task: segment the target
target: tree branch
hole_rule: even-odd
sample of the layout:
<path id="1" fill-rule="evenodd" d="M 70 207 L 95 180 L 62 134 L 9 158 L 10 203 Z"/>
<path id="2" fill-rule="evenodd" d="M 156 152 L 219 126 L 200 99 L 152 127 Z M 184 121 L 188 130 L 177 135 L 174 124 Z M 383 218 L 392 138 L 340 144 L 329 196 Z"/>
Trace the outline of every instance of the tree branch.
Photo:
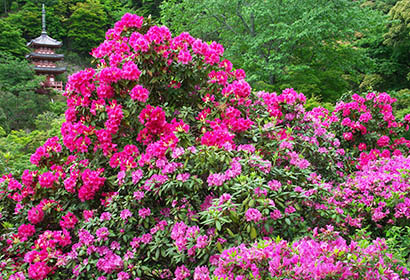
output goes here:
<path id="1" fill-rule="evenodd" d="M 241 5 L 242 1 L 238 1 L 237 9 L 236 10 L 236 14 L 239 18 L 245 27 L 253 37 L 255 36 L 251 29 L 246 22 L 243 17 L 241 13 L 240 14 Z"/>
<path id="2" fill-rule="evenodd" d="M 227 28 L 232 31 L 235 35 L 238 35 L 238 32 L 234 30 L 232 26 L 228 24 L 226 20 L 226 16 L 223 15 L 219 15 L 222 19 L 219 18 L 218 15 L 211 14 L 210 13 L 211 17 L 215 18 L 218 22 L 222 24 Z"/>

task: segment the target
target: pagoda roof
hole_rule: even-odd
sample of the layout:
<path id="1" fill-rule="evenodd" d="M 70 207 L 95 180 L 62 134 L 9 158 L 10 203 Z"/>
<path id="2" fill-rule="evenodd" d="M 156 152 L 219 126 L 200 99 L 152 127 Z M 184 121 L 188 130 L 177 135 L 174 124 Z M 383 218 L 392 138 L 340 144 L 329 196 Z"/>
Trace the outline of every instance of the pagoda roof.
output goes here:
<path id="1" fill-rule="evenodd" d="M 34 68 L 35 72 L 42 74 L 40 73 L 48 74 L 46 73 L 59 74 L 64 73 L 66 71 L 66 67 L 43 67 L 35 66 Z"/>
<path id="2" fill-rule="evenodd" d="M 29 59 L 33 59 L 39 58 L 37 59 L 52 60 L 60 60 L 64 58 L 64 54 L 48 54 L 32 52 L 30 54 L 26 55 L 26 58 Z"/>
<path id="3" fill-rule="evenodd" d="M 42 32 L 40 36 L 32 40 L 26 45 L 30 47 L 35 46 L 41 46 L 56 47 L 60 47 L 62 46 L 62 42 L 56 40 L 48 36 L 46 32 Z"/>

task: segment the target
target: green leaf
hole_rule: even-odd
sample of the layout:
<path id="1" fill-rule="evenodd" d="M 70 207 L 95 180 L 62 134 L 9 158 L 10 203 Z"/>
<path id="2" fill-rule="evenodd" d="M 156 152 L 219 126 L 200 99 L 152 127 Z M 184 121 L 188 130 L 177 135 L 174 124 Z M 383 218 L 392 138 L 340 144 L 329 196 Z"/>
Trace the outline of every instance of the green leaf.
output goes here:
<path id="1" fill-rule="evenodd" d="M 221 224 L 218 220 L 215 222 L 216 228 L 219 232 L 220 230 L 221 232 Z"/>
<path id="2" fill-rule="evenodd" d="M 254 226 L 251 226 L 251 229 L 250 236 L 252 240 L 256 239 L 257 235 L 257 232 Z"/>

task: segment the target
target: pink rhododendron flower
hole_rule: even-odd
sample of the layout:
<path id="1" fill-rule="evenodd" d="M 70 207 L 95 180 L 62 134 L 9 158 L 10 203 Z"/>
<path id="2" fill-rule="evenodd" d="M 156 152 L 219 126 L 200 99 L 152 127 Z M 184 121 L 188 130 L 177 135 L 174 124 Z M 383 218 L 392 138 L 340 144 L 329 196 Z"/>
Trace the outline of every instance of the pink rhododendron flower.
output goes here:
<path id="1" fill-rule="evenodd" d="M 246 211 L 245 216 L 247 221 L 259 222 L 262 218 L 262 214 L 257 209 L 253 208 L 250 208 Z"/>
<path id="2" fill-rule="evenodd" d="M 384 135 L 385 136 L 381 136 L 377 142 L 377 145 L 381 147 L 384 147 L 389 145 L 390 139 L 388 136 Z"/>
<path id="3" fill-rule="evenodd" d="M 26 239 L 31 236 L 35 233 L 35 227 L 33 225 L 29 224 L 22 224 L 18 229 L 18 234 L 21 238 Z"/>
<path id="4" fill-rule="evenodd" d="M 48 273 L 50 272 L 50 268 L 43 262 L 37 262 L 35 263 L 30 265 L 28 269 L 28 275 L 31 279 L 38 280 L 42 280 L 46 278 Z"/>
<path id="5" fill-rule="evenodd" d="M 151 212 L 150 208 L 143 208 L 141 209 L 140 209 L 138 213 L 141 218 L 144 219 L 150 215 L 151 213 Z"/>
<path id="6" fill-rule="evenodd" d="M 36 224 L 40 223 L 43 219 L 44 217 L 44 213 L 41 207 L 37 206 L 38 207 L 34 207 L 28 211 L 28 219 L 32 224 Z"/>
<path id="7" fill-rule="evenodd" d="M 174 280 L 182 280 L 188 278 L 190 276 L 190 272 L 183 264 L 182 266 L 178 266 L 176 270 L 175 271 L 175 276 Z"/>
<path id="8" fill-rule="evenodd" d="M 148 99 L 149 95 L 149 91 L 141 86 L 142 85 L 136 85 L 129 93 L 132 99 L 141 102 L 145 103 Z"/>
<path id="9" fill-rule="evenodd" d="M 195 268 L 194 275 L 194 280 L 210 280 L 209 272 L 208 267 L 204 266 L 198 266 Z"/>
<path id="10" fill-rule="evenodd" d="M 152 235 L 148 233 L 143 235 L 142 234 L 141 241 L 142 243 L 146 244 L 150 243 L 152 239 Z"/>
<path id="11" fill-rule="evenodd" d="M 343 133 L 343 138 L 348 141 L 352 140 L 353 138 L 353 134 L 350 132 L 347 132 Z"/>
<path id="12" fill-rule="evenodd" d="M 122 210 L 120 214 L 120 218 L 123 220 L 127 220 L 128 218 L 132 216 L 132 214 L 129 209 L 126 209 Z"/>
<path id="13" fill-rule="evenodd" d="M 66 212 L 68 213 L 64 216 L 62 218 L 60 222 L 61 227 L 66 229 L 70 229 L 74 228 L 76 224 L 78 221 L 77 217 L 73 214 L 70 212 Z"/>

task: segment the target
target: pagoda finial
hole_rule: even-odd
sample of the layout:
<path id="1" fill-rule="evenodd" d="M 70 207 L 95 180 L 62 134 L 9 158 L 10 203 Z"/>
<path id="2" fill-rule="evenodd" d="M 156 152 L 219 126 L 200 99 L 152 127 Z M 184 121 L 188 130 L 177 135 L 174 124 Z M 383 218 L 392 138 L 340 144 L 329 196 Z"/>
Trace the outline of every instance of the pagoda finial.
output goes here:
<path id="1" fill-rule="evenodd" d="M 46 32 L 46 28 L 45 13 L 45 6 L 46 5 L 42 4 L 42 33 L 44 34 L 48 33 Z"/>

